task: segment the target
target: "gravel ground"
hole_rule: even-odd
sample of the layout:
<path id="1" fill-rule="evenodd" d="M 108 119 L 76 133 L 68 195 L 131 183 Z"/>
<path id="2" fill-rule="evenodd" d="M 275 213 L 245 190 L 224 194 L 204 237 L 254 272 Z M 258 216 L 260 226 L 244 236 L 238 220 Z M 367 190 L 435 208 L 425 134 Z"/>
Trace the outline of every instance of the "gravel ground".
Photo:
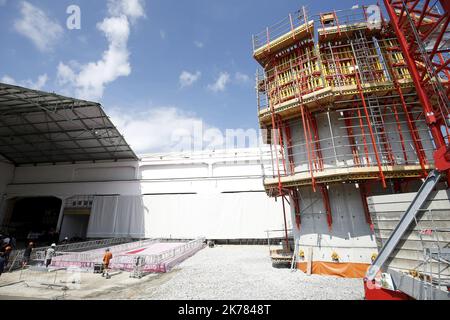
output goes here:
<path id="1" fill-rule="evenodd" d="M 320 299 L 344 299 L 351 300 L 364 298 L 362 279 L 345 279 L 333 277 L 313 276 L 308 276 L 300 271 L 293 272 L 288 269 L 276 269 L 272 267 L 267 247 L 261 246 L 222 246 L 214 248 L 206 248 L 179 266 L 179 271 L 168 281 L 160 286 L 149 299 L 229 299 L 238 300 L 247 299 L 256 300 L 260 299 L 293 300 Z"/>
<path id="2" fill-rule="evenodd" d="M 300 271 L 292 272 L 288 269 L 278 269 L 272 268 L 267 246 L 218 246 L 214 248 L 205 248 L 176 267 L 170 273 L 146 276 L 142 279 L 130 279 L 127 272 L 108 280 L 92 274 L 83 274 L 80 289 L 66 291 L 66 299 L 146 299 L 169 300 L 175 299 L 198 300 L 206 299 L 221 300 L 306 300 L 310 299 L 357 300 L 363 299 L 363 284 L 361 279 L 346 279 L 313 275 L 308 276 Z M 38 297 L 51 299 L 62 294 L 52 290 L 27 288 L 22 284 L 0 287 L 0 296 L 11 296 Z"/>

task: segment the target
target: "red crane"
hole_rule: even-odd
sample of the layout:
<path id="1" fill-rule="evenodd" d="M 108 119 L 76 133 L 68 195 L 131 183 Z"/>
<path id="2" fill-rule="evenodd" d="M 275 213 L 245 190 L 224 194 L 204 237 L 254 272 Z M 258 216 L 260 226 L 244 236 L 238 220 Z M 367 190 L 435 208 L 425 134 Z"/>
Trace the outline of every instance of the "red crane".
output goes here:
<path id="1" fill-rule="evenodd" d="M 395 300 L 409 298 L 400 291 L 373 290 L 369 287 L 375 275 L 394 250 L 401 237 L 433 189 L 439 181 L 441 174 L 447 174 L 447 185 L 450 189 L 450 153 L 449 132 L 450 60 L 450 0 L 388 0 L 383 0 L 390 19 L 390 24 L 398 39 L 404 58 L 409 70 L 422 106 L 426 121 L 431 133 L 436 149 L 434 156 L 436 170 L 429 175 L 407 210 L 390 236 L 381 249 L 379 255 L 372 264 L 368 271 L 365 281 L 366 291 L 366 299 L 374 300 L 383 299 Z"/>
<path id="2" fill-rule="evenodd" d="M 422 105 L 424 114 L 436 147 L 436 151 L 434 155 L 436 168 L 440 171 L 447 173 L 450 169 L 450 153 L 448 137 L 449 128 L 450 62 L 450 35 L 448 29 L 450 18 L 450 0 L 384 0 L 385 7 L 390 18 L 390 22 L 399 42 L 407 65 L 416 88 L 419 99 Z M 447 180 L 450 188 L 450 174 L 447 174 Z"/>

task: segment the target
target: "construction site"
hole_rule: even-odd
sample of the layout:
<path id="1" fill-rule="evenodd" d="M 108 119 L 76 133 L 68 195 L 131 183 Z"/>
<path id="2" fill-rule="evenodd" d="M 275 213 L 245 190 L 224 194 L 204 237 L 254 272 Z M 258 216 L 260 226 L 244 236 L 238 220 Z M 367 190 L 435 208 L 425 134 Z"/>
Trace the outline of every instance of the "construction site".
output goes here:
<path id="1" fill-rule="evenodd" d="M 282 201 L 283 214 L 292 220 L 296 266 L 304 272 L 337 276 L 366 278 L 366 299 L 372 294 L 370 283 L 382 266 L 395 275 L 394 283 L 402 283 L 406 292 L 414 298 L 447 297 L 449 275 L 448 262 L 448 193 L 448 116 L 449 72 L 448 68 L 449 2 L 432 3 L 428 1 L 385 1 L 386 18 L 378 5 L 311 15 L 305 7 L 253 37 L 254 57 L 261 67 L 256 81 L 259 120 L 262 129 L 267 129 L 266 142 L 271 144 L 272 159 L 270 165 L 264 167 L 264 184 L 267 194 Z M 424 281 L 417 280 L 418 286 L 403 283 L 415 279 L 401 280 L 405 271 Z M 289 240 L 286 232 L 286 259 L 290 256 Z M 283 261 L 283 252 L 274 253 L 273 259 Z M 417 290 L 419 286 L 437 287 L 428 291 Z"/>
<path id="2" fill-rule="evenodd" d="M 38 244 L 32 251 L 29 265 L 23 264 L 26 248 L 17 246 L 10 255 L 0 279 L 0 299 L 264 299 L 297 300 L 320 299 L 369 300 L 450 300 L 450 116 L 450 2 L 445 0 L 383 0 L 383 4 L 357 5 L 343 11 L 331 7 L 325 12 L 312 12 L 304 5 L 281 20 L 265 21 L 267 27 L 252 37 L 253 58 L 258 67 L 255 86 L 257 114 L 264 144 L 257 148 L 137 155 L 110 119 L 100 104 L 0 82 L 0 234 L 13 235 L 24 246 L 31 238 Z M 40 240 L 47 228 L 56 234 L 55 254 L 47 265 L 50 244 Z M 107 280 L 98 274 L 106 250 L 112 254 Z"/>

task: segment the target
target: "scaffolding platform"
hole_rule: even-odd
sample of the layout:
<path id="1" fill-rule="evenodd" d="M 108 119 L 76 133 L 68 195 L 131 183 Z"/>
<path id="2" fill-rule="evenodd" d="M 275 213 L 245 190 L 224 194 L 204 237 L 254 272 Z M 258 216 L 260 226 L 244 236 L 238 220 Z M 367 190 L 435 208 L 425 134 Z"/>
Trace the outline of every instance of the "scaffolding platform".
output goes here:
<path id="1" fill-rule="evenodd" d="M 328 183 L 346 182 L 350 181 L 355 182 L 369 180 L 379 180 L 379 168 L 375 166 L 370 167 L 348 168 L 338 168 L 328 169 L 324 171 L 314 173 L 315 183 L 319 184 Z M 383 166 L 382 168 L 386 178 L 390 179 L 401 178 L 420 178 L 422 175 L 422 169 L 420 165 L 401 165 L 397 166 Z M 309 172 L 305 172 L 303 173 L 298 173 L 292 176 L 281 177 L 281 183 L 286 187 L 310 186 L 313 183 Z M 279 182 L 278 178 L 267 178 L 263 181 L 267 189 L 276 188 Z M 425 170 L 431 171 L 435 166 L 427 165 Z"/>
<path id="2" fill-rule="evenodd" d="M 325 106 L 329 110 L 338 110 L 347 107 L 353 103 L 355 99 L 353 99 L 359 92 L 356 85 L 350 85 L 337 88 L 328 87 L 306 94 L 300 98 L 293 97 L 293 98 L 273 106 L 273 112 L 270 107 L 262 109 L 258 112 L 260 124 L 263 126 L 270 126 L 271 120 L 272 112 L 286 120 L 294 117 L 298 117 L 301 104 L 311 112 L 322 112 Z M 386 96 L 396 88 L 392 82 L 383 82 L 385 83 L 362 84 L 363 94 L 369 94 L 381 97 Z M 404 80 L 400 82 L 400 88 L 405 95 L 411 94 L 415 90 L 414 83 L 410 80 Z"/>
<path id="3" fill-rule="evenodd" d="M 283 48 L 293 45 L 297 40 L 305 37 L 305 35 L 310 34 L 314 32 L 314 22 L 312 20 L 307 23 L 301 25 L 292 30 L 288 33 L 286 33 L 273 40 L 270 40 L 269 32 L 266 41 L 269 40 L 266 44 L 259 47 L 254 51 L 254 58 L 261 63 L 262 63 L 274 52 L 278 51 Z"/>

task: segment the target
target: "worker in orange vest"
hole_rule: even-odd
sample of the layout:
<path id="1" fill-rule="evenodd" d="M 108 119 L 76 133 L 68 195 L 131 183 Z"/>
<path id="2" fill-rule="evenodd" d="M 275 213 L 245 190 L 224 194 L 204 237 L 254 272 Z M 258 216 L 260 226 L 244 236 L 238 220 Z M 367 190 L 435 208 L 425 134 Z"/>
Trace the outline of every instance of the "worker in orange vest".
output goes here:
<path id="1" fill-rule="evenodd" d="M 103 258 L 103 269 L 102 276 L 103 278 L 106 274 L 106 278 L 109 279 L 110 277 L 108 271 L 110 262 L 113 257 L 112 252 L 111 254 L 110 249 L 106 249 Z"/>

